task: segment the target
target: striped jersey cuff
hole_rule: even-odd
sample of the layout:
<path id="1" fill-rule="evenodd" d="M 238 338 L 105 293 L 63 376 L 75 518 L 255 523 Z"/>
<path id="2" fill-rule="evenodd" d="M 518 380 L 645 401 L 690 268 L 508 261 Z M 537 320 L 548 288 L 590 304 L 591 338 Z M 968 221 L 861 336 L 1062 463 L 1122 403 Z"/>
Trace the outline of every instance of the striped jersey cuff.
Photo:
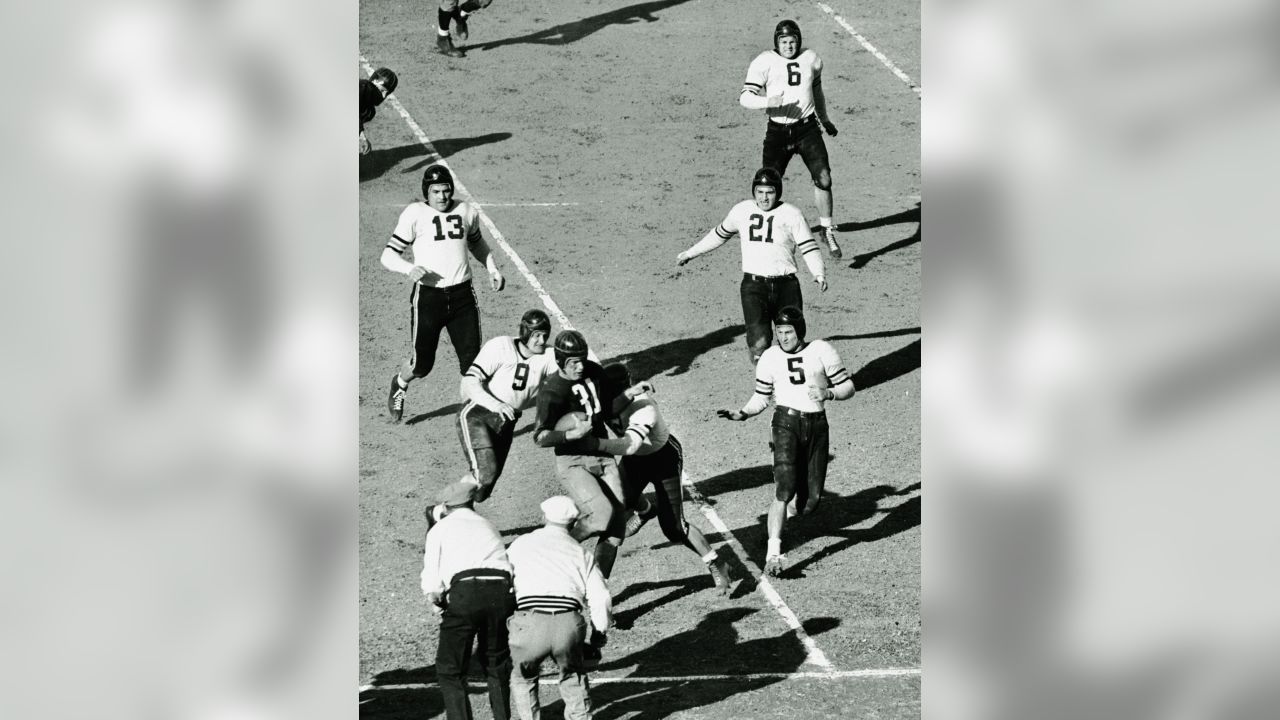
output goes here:
<path id="1" fill-rule="evenodd" d="M 727 240 L 733 237 L 733 233 L 730 232 L 724 228 L 722 224 L 716 227 L 716 234 L 723 239 Z"/>
<path id="2" fill-rule="evenodd" d="M 560 596 L 526 596 L 517 599 L 517 610 L 550 610 L 554 611 L 573 610 L 581 610 L 581 604 L 576 600 Z"/>

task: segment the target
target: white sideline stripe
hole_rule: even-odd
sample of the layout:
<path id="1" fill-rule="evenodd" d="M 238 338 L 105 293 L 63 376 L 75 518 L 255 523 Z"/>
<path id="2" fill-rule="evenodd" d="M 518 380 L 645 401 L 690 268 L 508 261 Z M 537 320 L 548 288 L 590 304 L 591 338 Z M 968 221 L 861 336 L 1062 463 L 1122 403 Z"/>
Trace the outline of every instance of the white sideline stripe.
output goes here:
<path id="1" fill-rule="evenodd" d="M 481 207 L 477 207 L 478 216 L 494 239 L 526 280 L 547 309 L 559 322 L 563 329 L 574 329 L 567 317 L 529 270 L 527 266 L 510 245 L 488 215 Z M 464 200 L 479 206 L 475 198 L 466 188 L 456 173 L 440 155 L 419 125 L 393 94 L 387 94 L 386 99 L 407 124 L 421 145 L 428 151 L 427 161 L 433 161 L 449 169 L 454 179 L 455 193 Z M 364 56 L 360 54 L 360 61 L 367 75 L 372 75 L 375 70 Z"/>
<path id="2" fill-rule="evenodd" d="M 895 75 L 906 84 L 919 96 L 922 92 L 921 87 L 917 84 L 904 72 L 900 69 L 847 22 L 828 5 L 822 2 L 816 2 L 817 7 L 826 13 L 832 16 L 834 20 Z"/>
<path id="3" fill-rule="evenodd" d="M 740 543 L 714 510 L 707 503 L 695 486 L 689 486 L 689 492 L 713 525 L 719 531 L 757 580 L 757 588 L 793 631 L 806 649 L 806 662 L 817 666 L 828 672 L 834 672 L 834 667 L 803 627 L 797 616 L 785 603 L 757 566 L 752 563 Z M 568 319 L 508 243 L 483 209 L 478 209 L 478 213 L 491 235 L 511 259 L 550 312 L 556 316 L 563 328 L 569 329 L 573 328 Z M 407 123 L 417 139 L 428 151 L 429 157 L 448 167 L 421 128 L 392 93 L 385 98 Z M 455 173 L 449 168 L 454 177 L 455 193 L 474 203 L 474 197 L 467 190 Z M 360 61 L 366 73 L 371 76 L 374 69 L 365 57 L 361 54 Z"/>
<path id="4" fill-rule="evenodd" d="M 515 202 L 510 203 L 492 202 L 475 203 L 482 207 L 554 207 L 577 206 L 581 203 L 573 202 L 527 202 L 523 203 Z"/>
<path id="5" fill-rule="evenodd" d="M 869 679 L 921 676 L 920 668 L 878 668 L 872 669 L 820 672 L 768 673 L 650 677 L 627 676 L 623 677 L 590 677 L 591 685 L 608 684 L 674 684 L 688 682 L 744 681 L 761 680 L 824 680 Z M 406 684 L 365 685 L 360 687 L 360 692 L 383 690 L 410 690 L 436 687 L 435 683 L 404 683 Z M 556 676 L 539 677 L 539 685 L 556 686 L 560 682 Z"/>
<path id="6" fill-rule="evenodd" d="M 817 665 L 827 672 L 834 672 L 834 668 L 826 656 L 804 629 L 799 619 L 786 604 L 760 569 L 751 560 L 739 541 L 713 508 L 708 504 L 694 482 L 685 486 L 689 496 L 739 557 L 757 581 L 757 588 L 767 601 L 779 614 L 793 631 L 806 649 L 806 663 Z"/>

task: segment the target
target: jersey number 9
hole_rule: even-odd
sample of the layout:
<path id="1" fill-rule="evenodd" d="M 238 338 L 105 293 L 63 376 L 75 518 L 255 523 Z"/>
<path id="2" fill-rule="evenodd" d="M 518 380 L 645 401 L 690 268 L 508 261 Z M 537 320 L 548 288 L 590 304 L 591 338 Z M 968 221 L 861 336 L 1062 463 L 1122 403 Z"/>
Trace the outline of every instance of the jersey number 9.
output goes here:
<path id="1" fill-rule="evenodd" d="M 523 363 L 518 363 L 514 372 L 512 384 L 512 389 L 516 391 L 520 391 L 526 388 L 529 372 L 529 368 L 527 364 Z"/>

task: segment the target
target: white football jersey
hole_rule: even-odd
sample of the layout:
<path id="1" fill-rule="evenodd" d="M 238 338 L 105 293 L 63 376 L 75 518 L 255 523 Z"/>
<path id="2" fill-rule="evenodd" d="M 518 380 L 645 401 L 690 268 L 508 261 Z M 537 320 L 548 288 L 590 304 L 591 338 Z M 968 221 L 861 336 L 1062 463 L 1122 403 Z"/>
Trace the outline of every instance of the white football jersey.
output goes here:
<path id="1" fill-rule="evenodd" d="M 797 272 L 795 252 L 798 248 L 802 254 L 818 252 L 819 248 L 801 211 L 791 203 L 781 202 L 768 212 L 761 211 L 753 200 L 745 200 L 735 205 L 729 212 L 726 218 L 716 229 L 717 235 L 727 240 L 736 232 L 740 235 L 743 272 L 757 275 L 770 276 L 793 274 Z"/>
<path id="2" fill-rule="evenodd" d="M 810 387 L 832 387 L 851 379 L 835 348 L 824 340 L 815 340 L 805 344 L 796 352 L 788 353 L 776 344 L 768 348 L 762 355 L 757 363 L 755 392 L 766 396 L 773 395 L 777 406 L 787 407 L 803 412 L 817 412 L 823 410 L 825 403 L 812 400 L 807 392 Z"/>
<path id="3" fill-rule="evenodd" d="M 472 277 L 468 256 L 471 244 L 483 241 L 479 228 L 478 210 L 467 202 L 455 201 L 447 212 L 439 212 L 422 201 L 406 206 L 387 245 L 412 263 L 430 271 L 419 283 L 428 287 L 447 287 L 468 281 Z M 409 249 L 412 253 L 411 258 L 405 254 Z"/>
<path id="4" fill-rule="evenodd" d="M 669 430 L 653 399 L 644 393 L 636 397 L 618 416 L 619 427 L 625 428 L 624 432 L 635 435 L 641 439 L 641 445 L 635 455 L 649 455 L 662 448 L 668 442 Z"/>
<path id="5" fill-rule="evenodd" d="M 778 123 L 789 124 L 803 120 L 815 113 L 813 85 L 820 80 L 823 65 L 817 54 L 811 49 L 804 49 L 794 58 L 788 60 L 773 50 L 763 52 L 753 60 L 749 66 L 743 89 L 767 96 L 782 95 L 783 105 L 777 108 L 770 108 L 766 110 L 770 120 Z"/>
<path id="6" fill-rule="evenodd" d="M 486 342 L 465 374 L 480 380 L 492 395 L 518 410 L 524 410 L 532 405 L 543 380 L 557 371 L 552 351 L 546 351 L 540 355 L 525 355 L 520 352 L 516 338 L 508 336 L 498 336 Z"/>

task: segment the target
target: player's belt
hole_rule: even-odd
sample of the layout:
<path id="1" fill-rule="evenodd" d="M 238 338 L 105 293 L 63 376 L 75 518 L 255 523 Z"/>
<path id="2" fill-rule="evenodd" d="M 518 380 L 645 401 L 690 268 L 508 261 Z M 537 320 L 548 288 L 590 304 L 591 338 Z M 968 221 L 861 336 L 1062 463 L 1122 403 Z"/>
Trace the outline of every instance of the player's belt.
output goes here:
<path id="1" fill-rule="evenodd" d="M 781 122 L 771 119 L 768 121 L 770 125 L 785 129 L 796 129 L 805 128 L 817 122 L 816 115 L 811 115 L 801 120 L 790 122 Z"/>
<path id="2" fill-rule="evenodd" d="M 468 279 L 452 285 L 436 287 L 436 286 L 423 284 L 420 280 L 418 283 L 419 287 L 423 289 L 423 290 L 445 292 L 449 292 L 469 287 L 472 283 L 472 279 Z"/>
<path id="3" fill-rule="evenodd" d="M 450 585 L 465 581 L 496 581 L 511 582 L 511 575 L 503 570 L 492 568 L 476 568 L 461 571 L 454 575 L 451 580 Z"/>
<path id="4" fill-rule="evenodd" d="M 804 412 L 790 407 L 778 406 L 776 411 L 797 417 L 808 418 L 814 418 L 826 415 L 825 414 L 825 410 L 821 410 L 816 412 Z"/>
<path id="5" fill-rule="evenodd" d="M 789 273 L 781 275 L 770 276 L 753 274 L 744 272 L 744 277 L 753 280 L 763 282 L 771 282 L 784 279 L 795 278 L 795 273 Z"/>

